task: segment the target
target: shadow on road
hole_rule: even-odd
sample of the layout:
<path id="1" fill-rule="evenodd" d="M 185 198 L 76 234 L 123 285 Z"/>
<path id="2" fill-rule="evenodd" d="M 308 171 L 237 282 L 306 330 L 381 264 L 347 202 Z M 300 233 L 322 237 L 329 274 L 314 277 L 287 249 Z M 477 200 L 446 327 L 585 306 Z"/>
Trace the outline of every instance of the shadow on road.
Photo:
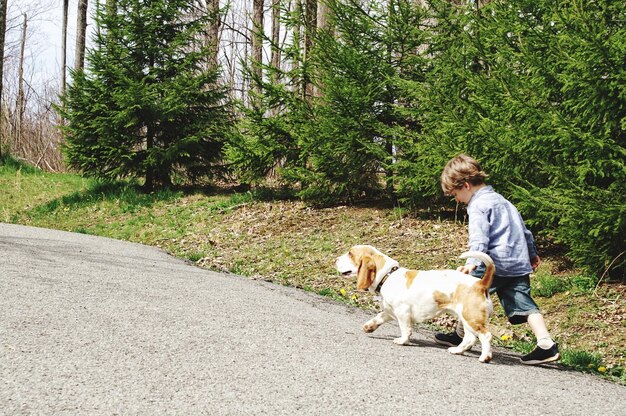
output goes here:
<path id="1" fill-rule="evenodd" d="M 499 349 L 494 349 L 493 354 L 493 358 L 490 364 L 513 366 L 519 366 L 528 367 L 520 362 L 520 354 L 512 351 Z M 413 337 L 410 344 L 401 347 L 414 347 L 433 348 L 447 350 L 448 347 L 436 343 L 435 341 L 427 339 L 417 339 Z M 538 367 L 548 368 L 564 372 L 577 373 L 577 371 L 558 363 L 554 362 L 540 365 Z M 480 352 L 480 346 L 476 344 L 473 348 L 466 352 L 463 356 L 472 358 L 473 359 L 478 359 Z M 368 338 L 388 341 L 393 343 L 394 336 L 384 335 L 368 335 Z"/>

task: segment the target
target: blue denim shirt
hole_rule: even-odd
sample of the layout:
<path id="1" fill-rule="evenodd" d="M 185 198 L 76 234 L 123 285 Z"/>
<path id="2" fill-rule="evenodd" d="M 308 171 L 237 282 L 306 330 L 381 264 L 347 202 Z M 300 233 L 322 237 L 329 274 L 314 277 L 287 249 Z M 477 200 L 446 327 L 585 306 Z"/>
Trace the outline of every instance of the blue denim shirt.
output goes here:
<path id="1" fill-rule="evenodd" d="M 537 256 L 536 246 L 531 232 L 527 229 L 521 216 L 513 204 L 493 190 L 492 186 L 485 186 L 474 193 L 468 204 L 467 210 L 469 218 L 469 250 L 485 252 L 493 259 L 496 269 L 496 275 L 505 277 L 526 275 L 532 272 L 530 259 Z M 481 262 L 477 259 L 468 259 L 467 263 L 479 266 Z"/>

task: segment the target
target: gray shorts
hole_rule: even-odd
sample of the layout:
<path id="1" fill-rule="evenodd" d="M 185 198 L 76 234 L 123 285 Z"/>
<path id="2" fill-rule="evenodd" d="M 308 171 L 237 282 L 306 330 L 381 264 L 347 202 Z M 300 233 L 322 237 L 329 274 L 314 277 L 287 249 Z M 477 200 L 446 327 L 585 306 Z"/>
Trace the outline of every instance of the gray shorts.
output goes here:
<path id="1" fill-rule="evenodd" d="M 490 289 L 490 293 L 496 293 L 507 317 L 510 323 L 514 325 L 521 324 L 527 322 L 528 315 L 536 313 L 540 313 L 539 307 L 531 297 L 531 288 L 529 275 L 514 277 L 504 277 L 495 275 Z M 484 272 L 484 268 L 481 272 L 480 267 L 471 273 L 476 277 L 481 277 Z"/>

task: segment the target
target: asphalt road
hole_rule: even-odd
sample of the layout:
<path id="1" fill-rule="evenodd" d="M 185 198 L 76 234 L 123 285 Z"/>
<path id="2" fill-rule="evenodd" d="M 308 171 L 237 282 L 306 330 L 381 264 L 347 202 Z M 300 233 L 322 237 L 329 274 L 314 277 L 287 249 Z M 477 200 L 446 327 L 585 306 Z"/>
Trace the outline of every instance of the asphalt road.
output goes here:
<path id="1" fill-rule="evenodd" d="M 383 415 L 453 415 L 626 415 L 626 387 L 565 369 L 560 366 L 532 367 L 520 365 L 516 354 L 496 349 L 492 364 L 479 364 L 476 351 L 466 356 L 453 356 L 432 341 L 432 334 L 422 328 L 413 337 L 414 346 L 401 347 L 391 343 L 399 329 L 392 323 L 369 335 L 359 329 L 370 314 L 303 291 L 239 277 L 205 271 L 150 247 L 97 237 L 0 223 L 0 414 L 7 415 Z"/>

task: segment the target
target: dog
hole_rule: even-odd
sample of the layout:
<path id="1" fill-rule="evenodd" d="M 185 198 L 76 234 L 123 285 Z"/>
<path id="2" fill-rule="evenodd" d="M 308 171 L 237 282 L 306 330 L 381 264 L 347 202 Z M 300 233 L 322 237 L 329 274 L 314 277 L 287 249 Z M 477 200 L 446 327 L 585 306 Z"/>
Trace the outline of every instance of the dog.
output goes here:
<path id="1" fill-rule="evenodd" d="M 460 258 L 478 258 L 487 266 L 482 280 L 455 270 L 439 270 L 417 271 L 400 267 L 397 261 L 382 253 L 371 245 L 355 245 L 345 254 L 336 258 L 335 265 L 340 274 L 357 278 L 357 289 L 368 290 L 373 294 L 380 293 L 381 299 L 382 311 L 364 324 L 363 329 L 366 333 L 371 333 L 384 323 L 396 319 L 400 328 L 401 336 L 393 340 L 397 345 L 409 345 L 413 325 L 429 320 L 444 312 L 451 312 L 459 317 L 464 329 L 464 336 L 460 345 L 447 349 L 451 354 L 462 354 L 473 346 L 478 338 L 481 344 L 482 350 L 478 361 L 487 363 L 492 360 L 491 340 L 492 336 L 488 329 L 488 323 L 494 308 L 488 292 L 496 269 L 492 260 L 486 253 L 472 251 L 463 253 Z"/>

